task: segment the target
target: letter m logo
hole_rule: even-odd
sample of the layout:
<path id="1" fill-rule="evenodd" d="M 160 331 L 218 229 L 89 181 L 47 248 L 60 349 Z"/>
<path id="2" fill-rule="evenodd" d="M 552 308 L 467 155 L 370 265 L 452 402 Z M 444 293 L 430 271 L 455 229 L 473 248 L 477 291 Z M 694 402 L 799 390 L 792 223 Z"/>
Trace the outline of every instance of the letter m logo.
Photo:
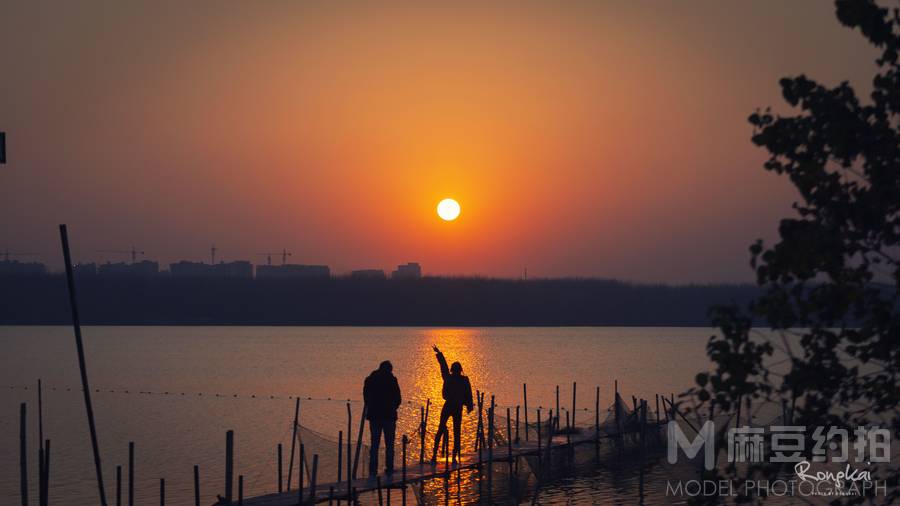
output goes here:
<path id="1" fill-rule="evenodd" d="M 680 447 L 688 459 L 694 459 L 703 447 L 704 450 L 704 464 L 706 469 L 711 471 L 715 466 L 715 424 L 711 421 L 705 422 L 694 440 L 690 441 L 681 429 L 679 425 L 676 421 L 670 421 L 667 425 L 667 442 L 668 450 L 667 459 L 670 464 L 677 464 L 678 456 L 678 450 Z"/>

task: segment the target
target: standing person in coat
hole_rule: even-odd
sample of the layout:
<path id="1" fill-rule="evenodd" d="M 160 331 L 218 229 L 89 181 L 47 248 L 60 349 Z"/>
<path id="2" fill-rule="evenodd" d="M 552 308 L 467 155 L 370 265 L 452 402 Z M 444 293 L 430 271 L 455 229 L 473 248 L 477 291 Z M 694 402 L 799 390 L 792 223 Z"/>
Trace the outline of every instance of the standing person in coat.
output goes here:
<path id="1" fill-rule="evenodd" d="M 397 379 L 392 373 L 392 363 L 386 360 L 381 363 L 378 369 L 374 371 L 365 379 L 363 394 L 366 410 L 366 417 L 369 422 L 371 441 L 369 465 L 369 476 L 374 478 L 378 473 L 378 455 L 382 432 L 384 436 L 386 456 L 385 461 L 385 470 L 388 475 L 394 472 L 394 453 L 397 411 L 401 403 L 401 393 Z"/>

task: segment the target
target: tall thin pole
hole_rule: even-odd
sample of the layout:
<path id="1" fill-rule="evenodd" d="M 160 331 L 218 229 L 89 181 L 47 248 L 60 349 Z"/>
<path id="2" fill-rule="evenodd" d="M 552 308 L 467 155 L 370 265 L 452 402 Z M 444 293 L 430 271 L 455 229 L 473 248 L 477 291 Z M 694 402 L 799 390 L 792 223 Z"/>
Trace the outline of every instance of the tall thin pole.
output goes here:
<path id="1" fill-rule="evenodd" d="M 107 502 L 103 480 L 101 461 L 93 411 L 90 394 L 91 391 L 89 385 L 84 354 L 79 315 L 78 311 L 72 266 L 66 225 L 62 223 L 59 227 L 65 264 L 71 310 L 81 378 L 82 387 L 89 426 L 98 488 L 101 506 L 107 506 Z"/>

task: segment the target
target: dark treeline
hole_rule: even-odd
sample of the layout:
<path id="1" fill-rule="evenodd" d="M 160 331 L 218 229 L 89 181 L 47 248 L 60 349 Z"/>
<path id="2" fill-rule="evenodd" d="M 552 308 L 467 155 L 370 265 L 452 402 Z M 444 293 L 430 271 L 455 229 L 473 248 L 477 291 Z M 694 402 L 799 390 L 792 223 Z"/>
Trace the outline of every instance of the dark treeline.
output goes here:
<path id="1" fill-rule="evenodd" d="M 708 325 L 707 311 L 710 305 L 734 301 L 743 304 L 757 294 L 756 288 L 746 285 L 696 285 L 676 286 L 632 284 L 609 280 L 583 279 L 518 280 L 473 278 L 426 278 L 410 280 L 366 280 L 342 278 L 279 280 L 227 279 L 106 279 L 95 277 L 76 281 L 81 320 L 84 324 L 135 325 L 147 324 L 346 325 L 484 326 L 577 325 L 666 326 Z M 71 322 L 64 276 L 53 275 L 38 278 L 0 278 L 0 324 L 65 324 Z"/>

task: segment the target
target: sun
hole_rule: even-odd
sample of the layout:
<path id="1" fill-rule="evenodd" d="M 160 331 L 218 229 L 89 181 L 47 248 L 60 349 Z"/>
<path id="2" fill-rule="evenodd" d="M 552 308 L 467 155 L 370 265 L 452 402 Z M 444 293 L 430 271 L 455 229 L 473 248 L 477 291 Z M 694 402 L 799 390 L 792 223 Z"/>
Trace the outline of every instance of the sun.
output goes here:
<path id="1" fill-rule="evenodd" d="M 460 205 L 455 199 L 447 198 L 439 202 L 437 206 L 437 213 L 442 220 L 449 221 L 453 221 L 460 215 Z"/>

